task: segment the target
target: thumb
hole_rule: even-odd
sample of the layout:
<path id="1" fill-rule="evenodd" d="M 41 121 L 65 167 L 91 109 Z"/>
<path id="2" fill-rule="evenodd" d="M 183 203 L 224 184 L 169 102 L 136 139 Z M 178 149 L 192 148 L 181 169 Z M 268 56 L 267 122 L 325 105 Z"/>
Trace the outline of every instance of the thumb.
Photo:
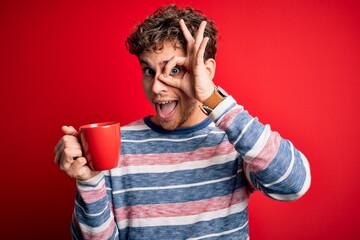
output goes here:
<path id="1" fill-rule="evenodd" d="M 168 85 L 175 88 L 181 89 L 181 79 L 180 79 L 170 76 L 165 77 L 165 76 L 166 75 L 162 74 L 157 78 L 161 81 L 167 85 Z"/>
<path id="2" fill-rule="evenodd" d="M 77 134 L 77 131 L 71 126 L 62 126 L 61 131 L 62 129 L 62 132 L 66 135 L 73 135 Z"/>

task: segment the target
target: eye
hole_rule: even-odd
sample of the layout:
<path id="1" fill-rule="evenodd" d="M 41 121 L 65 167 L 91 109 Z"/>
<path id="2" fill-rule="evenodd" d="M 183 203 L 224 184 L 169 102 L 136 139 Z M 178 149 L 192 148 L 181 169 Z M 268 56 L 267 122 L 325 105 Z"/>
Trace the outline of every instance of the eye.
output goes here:
<path id="1" fill-rule="evenodd" d="M 180 70 L 178 67 L 175 67 L 171 69 L 170 73 L 171 75 L 175 75 L 179 74 Z"/>
<path id="2" fill-rule="evenodd" d="M 143 71 L 145 75 L 150 76 L 151 76 L 155 74 L 155 71 L 150 68 L 144 68 Z"/>

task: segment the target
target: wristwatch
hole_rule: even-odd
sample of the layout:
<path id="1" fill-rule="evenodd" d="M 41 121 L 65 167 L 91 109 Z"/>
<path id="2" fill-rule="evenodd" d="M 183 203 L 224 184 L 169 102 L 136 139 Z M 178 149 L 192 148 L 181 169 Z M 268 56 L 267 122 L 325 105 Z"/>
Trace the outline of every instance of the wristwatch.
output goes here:
<path id="1" fill-rule="evenodd" d="M 208 115 L 213 111 L 216 106 L 228 96 L 229 96 L 227 92 L 223 89 L 221 87 L 217 86 L 214 91 L 212 95 L 206 100 L 200 108 L 203 112 L 204 114 Z"/>

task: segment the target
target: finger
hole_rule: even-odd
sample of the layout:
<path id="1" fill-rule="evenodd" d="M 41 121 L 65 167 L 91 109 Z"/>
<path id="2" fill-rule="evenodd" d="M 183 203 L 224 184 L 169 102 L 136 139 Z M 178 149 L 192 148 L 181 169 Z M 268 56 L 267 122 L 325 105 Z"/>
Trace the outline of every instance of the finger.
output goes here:
<path id="1" fill-rule="evenodd" d="M 75 136 L 69 135 L 64 135 L 59 141 L 55 147 L 54 150 L 55 153 L 58 152 L 65 142 L 78 142 L 78 140 Z"/>
<path id="2" fill-rule="evenodd" d="M 87 162 L 86 158 L 82 157 L 77 158 L 76 161 L 75 159 L 71 165 L 71 170 L 74 172 L 79 172 L 79 170 L 87 164 Z"/>
<path id="3" fill-rule="evenodd" d="M 73 135 L 77 134 L 77 131 L 71 126 L 62 126 L 62 128 L 61 128 L 64 134 L 67 135 Z"/>
<path id="4" fill-rule="evenodd" d="M 207 44 L 209 40 L 208 36 L 207 38 L 206 36 L 201 43 L 198 50 L 196 58 L 197 59 L 197 63 L 200 64 L 204 63 L 204 56 Z"/>
<path id="5" fill-rule="evenodd" d="M 73 160 L 79 157 L 82 157 L 82 149 L 80 148 L 64 148 L 63 151 L 59 152 L 61 153 L 61 158 L 59 159 L 63 162 L 68 162 L 72 163 Z"/>
<path id="6" fill-rule="evenodd" d="M 60 164 L 60 160 L 62 157 L 63 151 L 63 147 L 60 147 L 57 152 L 56 150 L 55 153 L 54 162 L 59 165 Z"/>
<path id="7" fill-rule="evenodd" d="M 180 27 L 187 42 L 190 43 L 188 42 L 193 42 L 194 39 L 186 25 L 183 19 L 181 19 L 179 23 L 180 25 Z"/>
<path id="8" fill-rule="evenodd" d="M 181 79 L 170 76 L 166 77 L 165 78 L 164 74 L 162 74 L 159 76 L 159 80 L 165 83 L 165 84 L 175 88 L 181 89 L 182 83 Z"/>
<path id="9" fill-rule="evenodd" d="M 67 138 L 66 135 L 70 135 L 74 136 L 73 135 L 77 134 L 77 132 L 71 125 L 70 127 L 66 126 L 62 126 L 61 131 L 62 129 L 62 131 L 65 135 L 65 136 L 62 137 L 57 144 L 54 149 L 55 154 L 61 147 L 65 140 L 74 141 L 75 141 L 75 138 Z"/>
<path id="10" fill-rule="evenodd" d="M 205 30 L 207 23 L 206 21 L 202 21 L 198 29 L 195 39 L 195 48 L 198 49 L 203 41 L 204 35 Z"/>
<path id="11" fill-rule="evenodd" d="M 74 161 L 74 159 L 76 159 L 80 157 L 82 157 L 82 150 L 78 148 L 65 148 L 62 152 L 60 160 L 62 165 L 66 167 L 65 165 L 71 165 Z"/>
<path id="12" fill-rule="evenodd" d="M 54 163 L 59 164 L 60 160 L 61 159 L 64 152 L 66 149 L 68 156 L 66 156 L 70 159 L 75 159 L 82 156 L 82 150 L 81 146 L 79 142 L 65 142 L 55 153 Z"/>
<path id="13" fill-rule="evenodd" d="M 87 164 L 87 160 L 83 157 L 79 157 L 71 166 L 71 167 L 67 173 L 71 176 L 69 177 L 75 178 L 80 180 L 84 180 L 89 178 L 92 174 L 92 171 Z"/>
<path id="14" fill-rule="evenodd" d="M 174 56 L 168 61 L 164 67 L 163 72 L 164 77 L 168 78 L 167 77 L 171 74 L 172 69 L 176 66 L 184 66 L 186 61 L 186 57 L 182 57 Z"/>

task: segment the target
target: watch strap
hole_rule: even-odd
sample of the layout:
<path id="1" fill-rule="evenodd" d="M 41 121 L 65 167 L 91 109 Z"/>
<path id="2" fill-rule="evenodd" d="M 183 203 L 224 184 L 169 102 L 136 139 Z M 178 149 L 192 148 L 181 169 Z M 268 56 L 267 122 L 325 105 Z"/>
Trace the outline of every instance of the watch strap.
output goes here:
<path id="1" fill-rule="evenodd" d="M 210 97 L 203 103 L 203 105 L 209 107 L 209 108 L 214 109 L 224 98 L 218 91 L 214 91 Z"/>
<path id="2" fill-rule="evenodd" d="M 218 88 L 215 88 L 215 90 L 209 98 L 204 102 L 202 106 L 200 106 L 201 110 L 207 115 L 209 115 L 218 104 L 223 101 L 225 97 L 219 92 Z"/>

